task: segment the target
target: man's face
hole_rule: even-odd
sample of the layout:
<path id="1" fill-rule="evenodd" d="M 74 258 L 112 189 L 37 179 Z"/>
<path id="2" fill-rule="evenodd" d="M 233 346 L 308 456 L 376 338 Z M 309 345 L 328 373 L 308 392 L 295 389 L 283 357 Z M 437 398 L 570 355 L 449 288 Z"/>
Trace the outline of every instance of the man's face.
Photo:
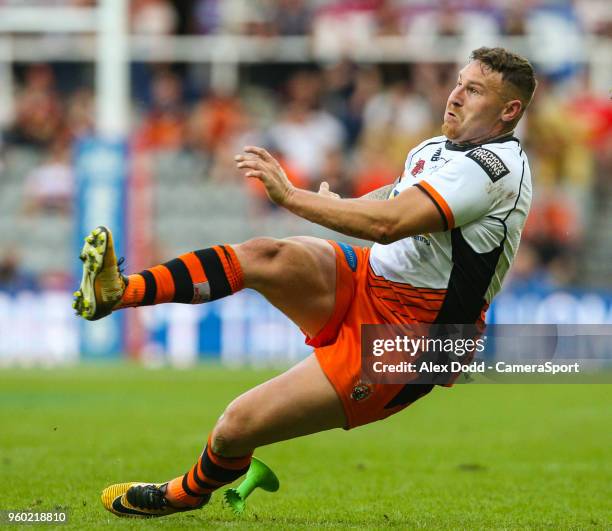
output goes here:
<path id="1" fill-rule="evenodd" d="M 490 70 L 477 61 L 472 61 L 459 72 L 457 84 L 450 94 L 447 103 L 442 131 L 445 136 L 456 143 L 473 143 L 502 134 L 506 125 L 501 119 L 504 103 L 502 95 L 502 78 L 501 73 Z"/>

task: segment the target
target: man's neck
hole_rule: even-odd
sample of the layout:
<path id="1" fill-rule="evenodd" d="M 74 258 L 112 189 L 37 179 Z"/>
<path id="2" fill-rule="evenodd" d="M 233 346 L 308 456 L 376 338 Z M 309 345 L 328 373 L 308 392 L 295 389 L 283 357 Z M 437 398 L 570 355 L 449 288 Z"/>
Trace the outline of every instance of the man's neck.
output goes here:
<path id="1" fill-rule="evenodd" d="M 478 145 L 493 142 L 502 138 L 513 136 L 514 130 L 509 130 L 511 131 L 506 131 L 497 135 L 484 137 L 480 139 L 476 139 L 459 142 L 451 140 L 455 145 L 462 147 L 472 145 Z"/>

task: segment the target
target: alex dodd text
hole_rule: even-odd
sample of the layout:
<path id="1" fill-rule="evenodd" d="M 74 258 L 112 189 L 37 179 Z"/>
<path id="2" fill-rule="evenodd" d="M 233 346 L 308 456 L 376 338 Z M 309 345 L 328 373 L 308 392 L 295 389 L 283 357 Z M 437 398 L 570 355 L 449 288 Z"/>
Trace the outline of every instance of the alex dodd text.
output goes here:
<path id="1" fill-rule="evenodd" d="M 548 361 L 541 363 L 522 363 L 518 364 L 502 362 L 497 362 L 493 365 L 487 365 L 484 361 L 465 364 L 454 361 L 449 364 L 439 364 L 424 361 L 419 363 L 407 362 L 403 362 L 391 364 L 386 364 L 380 361 L 377 361 L 372 364 L 372 368 L 375 373 L 433 373 L 433 374 L 466 372 L 473 373 L 484 373 L 488 371 L 494 371 L 500 373 L 541 373 L 554 375 L 561 373 L 579 373 L 581 369 L 578 362 L 561 364 Z"/>

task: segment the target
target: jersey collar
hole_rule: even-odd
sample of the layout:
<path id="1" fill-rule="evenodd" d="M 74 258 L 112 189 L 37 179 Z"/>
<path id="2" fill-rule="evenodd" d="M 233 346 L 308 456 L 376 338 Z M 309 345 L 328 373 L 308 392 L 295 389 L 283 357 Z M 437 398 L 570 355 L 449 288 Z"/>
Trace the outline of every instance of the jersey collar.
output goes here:
<path id="1" fill-rule="evenodd" d="M 445 144 L 445 148 L 452 151 L 468 151 L 484 144 L 497 143 L 502 143 L 510 141 L 515 141 L 520 144 L 519 139 L 514 136 L 514 130 L 506 135 L 490 140 L 486 140 L 482 142 L 478 143 L 468 144 L 457 144 L 447 139 Z"/>

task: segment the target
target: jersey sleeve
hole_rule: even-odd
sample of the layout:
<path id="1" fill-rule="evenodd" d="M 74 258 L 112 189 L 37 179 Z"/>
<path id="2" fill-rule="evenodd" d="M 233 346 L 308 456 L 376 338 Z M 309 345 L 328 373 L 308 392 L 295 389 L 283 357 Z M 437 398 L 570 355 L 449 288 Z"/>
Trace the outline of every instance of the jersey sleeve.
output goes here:
<path id="1" fill-rule="evenodd" d="M 433 174 L 414 184 L 430 197 L 440 212 L 445 222 L 447 230 L 467 224 L 485 215 L 496 206 L 504 191 L 503 183 L 497 182 L 510 172 L 507 166 L 498 155 L 491 150 L 480 147 L 468 152 L 465 156 L 452 160 Z"/>

